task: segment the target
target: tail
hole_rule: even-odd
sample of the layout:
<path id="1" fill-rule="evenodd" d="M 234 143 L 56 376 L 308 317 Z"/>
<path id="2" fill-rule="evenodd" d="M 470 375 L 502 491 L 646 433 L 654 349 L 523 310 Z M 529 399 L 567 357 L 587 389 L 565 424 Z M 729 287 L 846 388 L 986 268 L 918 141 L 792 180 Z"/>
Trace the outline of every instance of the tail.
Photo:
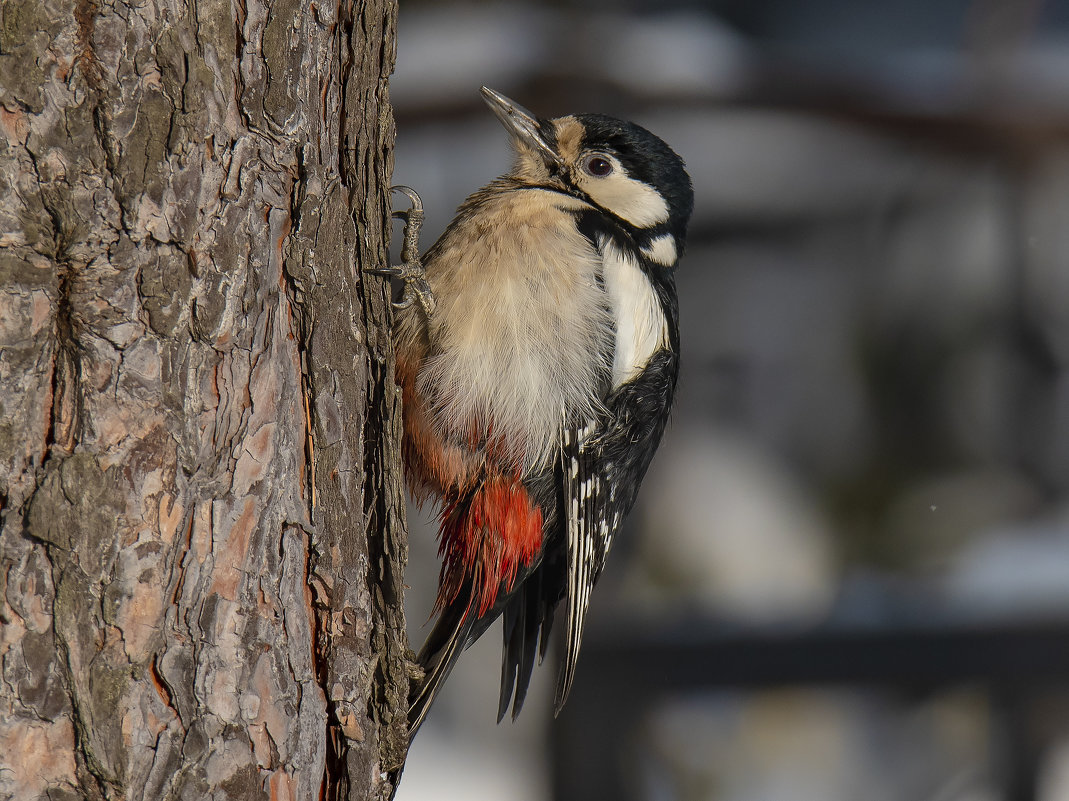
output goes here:
<path id="1" fill-rule="evenodd" d="M 413 687 L 409 700 L 409 738 L 413 738 L 424 721 L 429 710 L 463 651 L 483 634 L 500 614 L 503 618 L 503 647 L 498 722 L 502 720 L 511 702 L 513 721 L 517 717 L 523 705 L 536 660 L 541 663 L 547 647 L 555 600 L 549 601 L 543 594 L 541 569 L 524 570 L 515 592 L 500 597 L 498 603 L 483 616 L 477 616 L 471 608 L 474 590 L 471 581 L 467 582 L 451 603 L 444 608 L 417 657 L 417 661 L 424 671 L 424 678 Z"/>
<path id="2" fill-rule="evenodd" d="M 512 721 L 517 718 L 522 708 L 536 661 L 541 665 L 547 649 L 556 599 L 547 599 L 543 586 L 545 569 L 535 569 L 503 609 L 503 643 L 501 679 L 498 714 L 498 723 L 503 719 L 511 700 L 512 704 Z"/>
<path id="3" fill-rule="evenodd" d="M 472 640 L 471 636 L 473 625 L 477 622 L 470 613 L 471 585 L 468 581 L 454 601 L 444 608 L 417 657 L 417 661 L 424 671 L 423 679 L 412 687 L 409 698 L 409 739 L 413 738 L 424 721 L 431 706 L 463 651 Z"/>

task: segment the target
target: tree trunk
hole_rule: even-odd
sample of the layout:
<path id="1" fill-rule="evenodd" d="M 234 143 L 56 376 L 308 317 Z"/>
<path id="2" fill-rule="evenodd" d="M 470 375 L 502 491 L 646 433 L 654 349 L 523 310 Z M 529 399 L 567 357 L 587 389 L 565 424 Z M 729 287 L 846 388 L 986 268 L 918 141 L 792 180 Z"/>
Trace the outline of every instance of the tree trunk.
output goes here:
<path id="1" fill-rule="evenodd" d="M 402 484 L 397 470 L 399 398 L 393 383 L 385 287 L 359 271 L 386 262 L 393 123 L 385 82 L 393 67 L 396 8 L 390 0 L 358 4 L 287 0 L 116 0 L 2 0 L 0 18 L 0 798 L 386 798 L 406 753 L 407 668 L 400 590 L 405 553 Z"/>

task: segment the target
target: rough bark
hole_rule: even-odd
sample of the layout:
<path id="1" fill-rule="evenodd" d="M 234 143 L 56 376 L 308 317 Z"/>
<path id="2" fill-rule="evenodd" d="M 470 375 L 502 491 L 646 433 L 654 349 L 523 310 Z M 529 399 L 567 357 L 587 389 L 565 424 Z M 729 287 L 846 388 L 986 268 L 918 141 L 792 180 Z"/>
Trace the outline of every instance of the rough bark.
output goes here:
<path id="1" fill-rule="evenodd" d="M 40 0 L 4 0 L 0 16 L 0 798 L 385 798 L 405 754 L 406 654 L 400 592 L 405 549 L 401 482 L 396 472 L 398 432 L 384 286 L 361 278 L 360 267 L 385 263 L 393 123 L 385 84 L 393 65 L 395 6 L 388 0 L 358 4 L 291 0 Z"/>

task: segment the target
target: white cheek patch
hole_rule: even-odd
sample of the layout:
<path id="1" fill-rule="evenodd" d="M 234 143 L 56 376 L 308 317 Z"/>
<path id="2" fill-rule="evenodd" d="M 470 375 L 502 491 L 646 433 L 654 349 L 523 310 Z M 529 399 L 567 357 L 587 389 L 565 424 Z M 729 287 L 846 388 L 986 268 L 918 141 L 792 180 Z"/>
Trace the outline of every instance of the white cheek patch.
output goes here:
<path id="1" fill-rule="evenodd" d="M 616 330 L 615 335 L 615 350 L 612 368 L 613 388 L 618 387 L 637 376 L 646 366 L 656 351 L 668 345 L 668 331 L 667 322 L 653 287 L 635 260 L 608 240 L 601 240 L 601 247 L 604 254 L 604 283 L 611 302 Z"/>
<path id="2" fill-rule="evenodd" d="M 643 254 L 654 262 L 666 266 L 672 266 L 678 258 L 678 254 L 673 235 L 667 234 L 655 238 L 646 246 L 641 249 Z"/>
<path id="3" fill-rule="evenodd" d="M 582 187 L 596 204 L 614 214 L 637 228 L 646 228 L 665 222 L 669 219 L 669 208 L 664 198 L 649 185 L 629 177 L 618 164 L 614 173 L 604 178 L 584 177 L 581 183 Z"/>

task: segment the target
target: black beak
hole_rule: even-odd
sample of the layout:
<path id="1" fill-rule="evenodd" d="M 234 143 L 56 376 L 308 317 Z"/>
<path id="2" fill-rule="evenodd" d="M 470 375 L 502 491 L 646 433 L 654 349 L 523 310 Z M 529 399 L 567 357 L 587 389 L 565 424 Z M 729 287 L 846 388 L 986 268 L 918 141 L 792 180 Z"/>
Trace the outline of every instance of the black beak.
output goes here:
<path id="1" fill-rule="evenodd" d="M 550 168 L 559 168 L 563 165 L 560 157 L 540 132 L 540 126 L 537 118 L 521 106 L 500 93 L 483 85 L 481 92 L 486 103 L 511 135 L 543 157 Z"/>

